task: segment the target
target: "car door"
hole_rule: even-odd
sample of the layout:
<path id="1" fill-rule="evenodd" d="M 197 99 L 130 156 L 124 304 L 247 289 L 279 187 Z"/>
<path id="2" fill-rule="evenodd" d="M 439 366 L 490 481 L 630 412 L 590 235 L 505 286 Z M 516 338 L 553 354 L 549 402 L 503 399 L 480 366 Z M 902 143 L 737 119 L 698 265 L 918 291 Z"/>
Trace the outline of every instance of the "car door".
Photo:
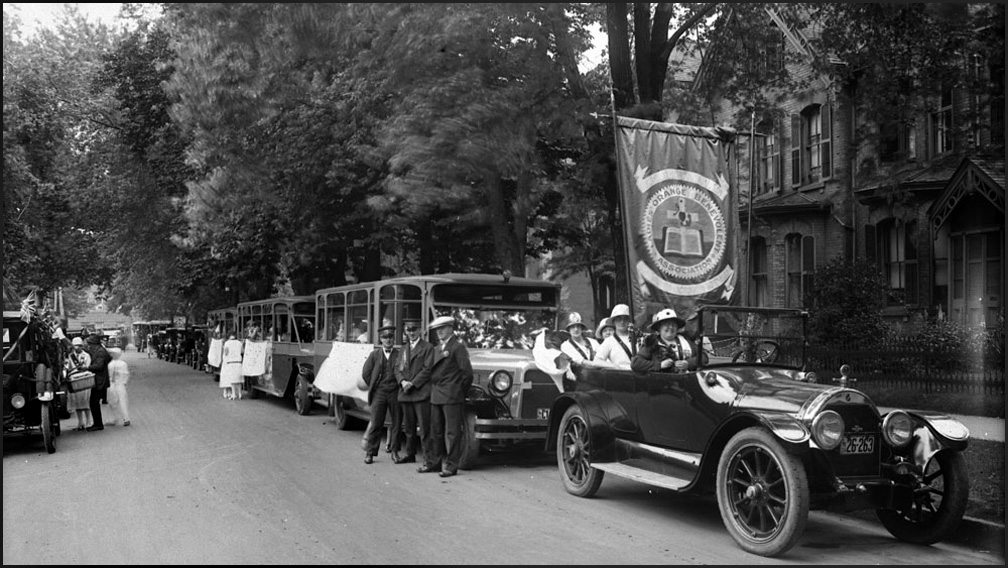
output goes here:
<path id="1" fill-rule="evenodd" d="M 686 389 L 686 381 L 695 379 L 695 372 L 676 373 L 672 372 L 647 372 L 635 374 L 638 405 L 638 421 L 645 443 L 666 447 L 680 447 L 684 444 L 689 428 L 690 415 L 686 411 L 687 394 Z"/>

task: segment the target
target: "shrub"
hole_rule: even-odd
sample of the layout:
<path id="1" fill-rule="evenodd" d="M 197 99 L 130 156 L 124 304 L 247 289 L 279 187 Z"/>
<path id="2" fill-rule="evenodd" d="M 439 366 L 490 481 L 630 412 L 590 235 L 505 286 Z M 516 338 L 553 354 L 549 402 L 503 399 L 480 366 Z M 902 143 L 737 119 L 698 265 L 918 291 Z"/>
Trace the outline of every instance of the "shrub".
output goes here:
<path id="1" fill-rule="evenodd" d="M 866 347 L 891 334 L 889 328 L 882 318 L 881 311 L 885 306 L 888 287 L 875 266 L 867 261 L 851 262 L 838 257 L 816 269 L 815 284 L 806 299 L 806 305 L 810 305 L 808 334 L 811 343 L 825 346 L 844 345 L 854 348 Z"/>

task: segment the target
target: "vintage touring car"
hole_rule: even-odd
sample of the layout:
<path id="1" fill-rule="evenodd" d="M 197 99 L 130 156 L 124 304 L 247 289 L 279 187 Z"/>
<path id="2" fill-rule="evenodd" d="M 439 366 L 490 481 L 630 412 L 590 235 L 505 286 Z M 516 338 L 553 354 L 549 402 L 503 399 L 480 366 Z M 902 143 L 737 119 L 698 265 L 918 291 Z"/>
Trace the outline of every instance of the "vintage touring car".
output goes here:
<path id="1" fill-rule="evenodd" d="M 606 472 L 677 491 L 715 494 L 725 527 L 742 549 L 761 556 L 778 556 L 794 546 L 803 533 L 810 510 L 847 511 L 873 509 L 884 527 L 899 540 L 923 544 L 939 542 L 954 530 L 964 514 L 970 488 L 962 452 L 968 445 L 969 431 L 960 423 L 943 414 L 896 410 L 882 414 L 866 394 L 849 387 L 845 368 L 842 379 L 820 378 L 808 366 L 804 311 L 729 307 L 703 307 L 695 320 L 698 349 L 710 358 L 690 371 L 645 373 L 586 367 L 576 369 L 576 382 L 552 404 L 548 449 L 556 451 L 562 484 L 570 494 L 588 498 L 597 492 Z"/>

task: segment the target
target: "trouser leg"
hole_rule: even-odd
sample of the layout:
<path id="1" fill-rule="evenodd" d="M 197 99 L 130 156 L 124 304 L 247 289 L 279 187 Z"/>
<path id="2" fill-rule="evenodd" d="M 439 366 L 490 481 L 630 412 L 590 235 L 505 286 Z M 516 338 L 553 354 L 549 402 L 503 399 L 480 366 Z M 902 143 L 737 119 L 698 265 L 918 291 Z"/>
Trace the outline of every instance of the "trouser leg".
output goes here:
<path id="1" fill-rule="evenodd" d="M 453 472 L 458 470 L 462 449 L 462 426 L 464 418 L 464 404 L 450 404 L 444 406 L 445 431 L 446 457 L 443 467 L 443 469 Z"/>
<path id="2" fill-rule="evenodd" d="M 104 396 L 104 391 L 107 389 L 99 388 L 92 388 L 89 401 L 89 404 L 93 419 L 93 426 L 103 426 L 104 422 L 103 421 L 101 405 L 101 401 Z"/>
<path id="3" fill-rule="evenodd" d="M 403 427 L 403 436 L 406 448 L 406 457 L 411 457 L 416 455 L 418 446 L 418 442 L 417 427 L 418 427 L 416 403 L 410 402 L 400 401 L 399 404 Z"/>
<path id="4" fill-rule="evenodd" d="M 388 402 L 387 395 L 381 392 L 377 392 L 374 397 L 370 406 L 371 417 L 370 421 L 372 426 L 367 435 L 366 454 L 373 456 L 378 455 L 381 440 L 384 429 L 384 423 L 388 409 Z"/>
<path id="5" fill-rule="evenodd" d="M 429 467 L 440 469 L 446 456 L 445 433 L 446 426 L 444 405 L 436 404 L 431 404 L 431 428 L 430 435 L 431 439 L 430 448 L 430 452 L 426 457 Z"/>

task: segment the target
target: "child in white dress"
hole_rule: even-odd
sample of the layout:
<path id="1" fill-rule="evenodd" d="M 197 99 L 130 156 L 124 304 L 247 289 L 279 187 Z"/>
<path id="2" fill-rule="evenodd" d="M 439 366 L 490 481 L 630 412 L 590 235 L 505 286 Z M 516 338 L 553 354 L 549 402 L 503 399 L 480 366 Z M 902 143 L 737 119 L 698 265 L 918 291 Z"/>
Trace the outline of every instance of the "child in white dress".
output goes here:
<path id="1" fill-rule="evenodd" d="M 108 367 L 110 385 L 108 392 L 108 404 L 113 413 L 113 419 L 108 424 L 115 425 L 121 420 L 123 426 L 130 426 L 129 405 L 127 390 L 127 385 L 130 376 L 128 366 L 122 359 L 123 350 L 119 348 L 111 348 L 107 350 L 111 357 Z"/>

